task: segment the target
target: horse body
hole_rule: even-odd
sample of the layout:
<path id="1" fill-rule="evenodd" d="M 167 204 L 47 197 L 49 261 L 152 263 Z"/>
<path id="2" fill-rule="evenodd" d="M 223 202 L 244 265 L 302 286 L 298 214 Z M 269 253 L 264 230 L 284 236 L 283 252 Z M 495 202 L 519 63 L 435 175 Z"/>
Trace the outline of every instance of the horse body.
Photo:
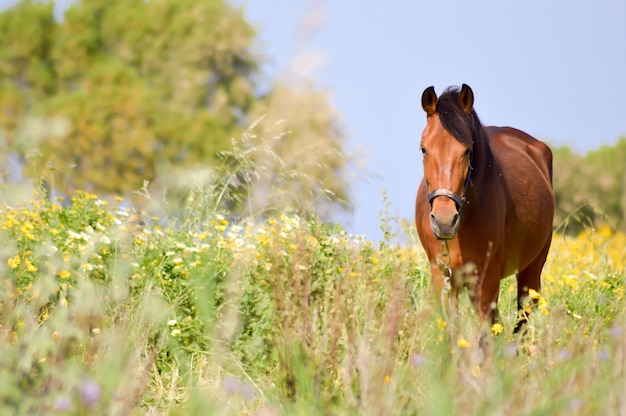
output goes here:
<path id="1" fill-rule="evenodd" d="M 440 265 L 442 261 L 442 240 L 447 240 L 453 277 L 451 281 L 451 294 L 455 300 L 460 289 L 467 287 L 481 319 L 496 322 L 498 313 L 497 306 L 501 279 L 516 273 L 518 285 L 518 307 L 521 309 L 530 289 L 540 292 L 540 276 L 551 242 L 554 211 L 554 198 L 552 188 L 552 154 L 548 146 L 519 130 L 507 127 L 482 127 L 473 108 L 473 92 L 464 84 L 462 91 L 448 89 L 438 100 L 432 87 L 424 92 L 422 103 L 427 115 L 427 124 L 422 137 L 422 150 L 424 154 L 424 177 L 419 188 L 416 201 L 416 224 L 419 237 L 431 263 L 433 285 L 436 295 L 440 294 L 445 282 Z"/>

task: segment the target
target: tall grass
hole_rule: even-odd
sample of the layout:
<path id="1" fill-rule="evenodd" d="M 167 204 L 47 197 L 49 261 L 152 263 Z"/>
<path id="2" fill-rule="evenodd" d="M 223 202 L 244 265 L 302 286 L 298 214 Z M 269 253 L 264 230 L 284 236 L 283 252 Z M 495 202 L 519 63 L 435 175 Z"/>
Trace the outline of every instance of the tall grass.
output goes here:
<path id="1" fill-rule="evenodd" d="M 184 214 L 173 219 L 152 217 L 125 206 L 121 199 L 106 201 L 83 191 L 66 200 L 52 201 L 36 193 L 30 202 L 0 206 L 0 272 L 3 276 L 0 293 L 0 399 L 2 414 L 238 414 L 431 415 L 621 414 L 625 413 L 626 328 L 623 297 L 626 236 L 608 229 L 588 230 L 575 238 L 556 235 L 544 273 L 544 284 L 537 310 L 531 314 L 526 337 L 519 339 L 511 333 L 516 321 L 514 280 L 503 281 L 500 304 L 503 325 L 479 347 L 482 332 L 467 296 L 461 296 L 459 313 L 447 321 L 433 308 L 427 260 L 417 244 L 397 244 L 392 219 L 383 214 L 380 222 L 385 238 L 378 245 L 314 218 L 286 212 L 235 221 L 220 214 L 210 187 L 207 195 L 195 189 L 186 203 Z"/>

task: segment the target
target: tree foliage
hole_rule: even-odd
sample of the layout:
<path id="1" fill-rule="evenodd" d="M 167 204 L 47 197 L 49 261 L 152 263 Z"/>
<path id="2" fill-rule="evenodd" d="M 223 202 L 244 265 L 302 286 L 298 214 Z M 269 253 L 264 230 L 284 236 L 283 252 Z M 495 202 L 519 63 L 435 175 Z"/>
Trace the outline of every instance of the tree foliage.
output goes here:
<path id="1" fill-rule="evenodd" d="M 566 147 L 554 149 L 554 186 L 556 205 L 555 224 L 569 232 L 577 232 L 587 226 L 605 224 L 618 229 L 626 230 L 626 138 L 622 138 L 613 146 L 603 146 L 584 155 L 579 155 Z"/>
<path id="2" fill-rule="evenodd" d="M 154 182 L 197 166 L 215 166 L 222 161 L 216 155 L 232 148 L 231 139 L 239 136 L 263 112 L 281 112 L 280 117 L 316 126 L 322 145 L 330 148 L 341 147 L 341 134 L 332 118 L 328 118 L 330 106 L 325 101 L 323 111 L 301 114 L 286 106 L 277 111 L 272 109 L 272 101 L 279 91 L 259 92 L 259 68 L 263 58 L 255 49 L 255 32 L 241 11 L 222 0 L 81 0 L 70 6 L 61 21 L 55 20 L 52 3 L 25 0 L 0 14 L 0 114 L 0 133 L 4 133 L 7 148 L 19 155 L 26 175 L 35 179 L 44 179 L 59 192 L 84 189 L 106 194 L 128 194 L 142 187 L 144 181 Z M 26 137 L 22 134 L 33 120 L 64 121 L 55 133 Z M 300 149 L 309 146 L 309 136 L 294 131 L 290 138 Z M 338 198 L 346 198 L 346 183 L 339 178 L 330 187 Z M 319 99 L 317 91 L 308 90 L 301 99 L 305 106 L 315 106 Z M 321 160 L 316 163 L 340 167 L 345 161 Z M 309 154 L 311 162 L 323 153 Z M 310 171 L 304 176 L 313 177 L 320 172 Z M 336 168 L 326 172 L 340 173 Z"/>

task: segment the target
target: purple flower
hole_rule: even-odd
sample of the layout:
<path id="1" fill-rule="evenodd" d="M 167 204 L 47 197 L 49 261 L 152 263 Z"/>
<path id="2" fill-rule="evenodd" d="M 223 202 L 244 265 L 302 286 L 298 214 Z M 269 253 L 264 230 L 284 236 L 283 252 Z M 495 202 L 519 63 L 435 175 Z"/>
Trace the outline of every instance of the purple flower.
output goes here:
<path id="1" fill-rule="evenodd" d="M 70 400 L 66 397 L 60 397 L 56 402 L 56 410 L 62 411 L 66 411 L 70 409 L 71 405 L 71 404 Z"/>
<path id="2" fill-rule="evenodd" d="M 572 399 L 571 399 L 569 403 L 569 410 L 574 412 L 580 410 L 583 405 L 583 400 L 577 397 L 576 397 Z"/>
<path id="3" fill-rule="evenodd" d="M 80 390 L 83 404 L 86 407 L 91 408 L 95 407 L 98 403 L 100 399 L 102 391 L 100 385 L 91 378 L 87 377 L 83 379 L 83 383 Z"/>
<path id="4" fill-rule="evenodd" d="M 568 360 L 571 358 L 571 354 L 567 349 L 563 349 L 558 352 L 558 356 L 559 360 L 564 361 Z"/>
<path id="5" fill-rule="evenodd" d="M 610 359 L 610 355 L 608 351 L 607 350 L 603 348 L 597 352 L 597 358 L 601 361 L 607 361 Z"/>
<path id="6" fill-rule="evenodd" d="M 506 345 L 505 350 L 505 356 L 508 357 L 512 357 L 517 356 L 518 352 L 518 350 L 517 345 L 513 343 L 510 343 Z"/>
<path id="7" fill-rule="evenodd" d="M 254 399 L 255 393 L 252 387 L 240 381 L 233 377 L 225 377 L 222 381 L 222 387 L 227 391 L 231 393 L 237 393 L 241 395 L 245 399 L 249 401 L 250 400 Z"/>
<path id="8" fill-rule="evenodd" d="M 612 338 L 616 338 L 620 337 L 622 333 L 622 329 L 621 326 L 617 325 L 614 325 L 610 330 L 610 335 Z"/>
<path id="9" fill-rule="evenodd" d="M 410 362 L 412 366 L 417 367 L 419 367 L 425 364 L 426 361 L 424 356 L 423 355 L 418 353 L 418 354 L 413 355 Z"/>

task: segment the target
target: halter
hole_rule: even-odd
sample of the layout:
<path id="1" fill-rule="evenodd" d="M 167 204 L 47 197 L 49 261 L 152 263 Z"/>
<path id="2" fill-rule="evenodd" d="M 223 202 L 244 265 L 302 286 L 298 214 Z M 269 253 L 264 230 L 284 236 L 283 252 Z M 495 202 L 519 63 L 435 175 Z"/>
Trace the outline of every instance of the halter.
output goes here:
<path id="1" fill-rule="evenodd" d="M 442 188 L 436 189 L 431 192 L 427 195 L 428 202 L 432 205 L 432 201 L 437 197 L 442 196 L 448 197 L 454 201 L 459 211 L 465 204 L 467 200 L 466 196 L 469 185 L 472 184 L 471 176 L 473 169 L 472 165 L 473 159 L 473 151 L 470 155 L 470 163 L 467 175 L 465 179 L 464 189 L 463 196 L 460 196 L 448 189 Z"/>

